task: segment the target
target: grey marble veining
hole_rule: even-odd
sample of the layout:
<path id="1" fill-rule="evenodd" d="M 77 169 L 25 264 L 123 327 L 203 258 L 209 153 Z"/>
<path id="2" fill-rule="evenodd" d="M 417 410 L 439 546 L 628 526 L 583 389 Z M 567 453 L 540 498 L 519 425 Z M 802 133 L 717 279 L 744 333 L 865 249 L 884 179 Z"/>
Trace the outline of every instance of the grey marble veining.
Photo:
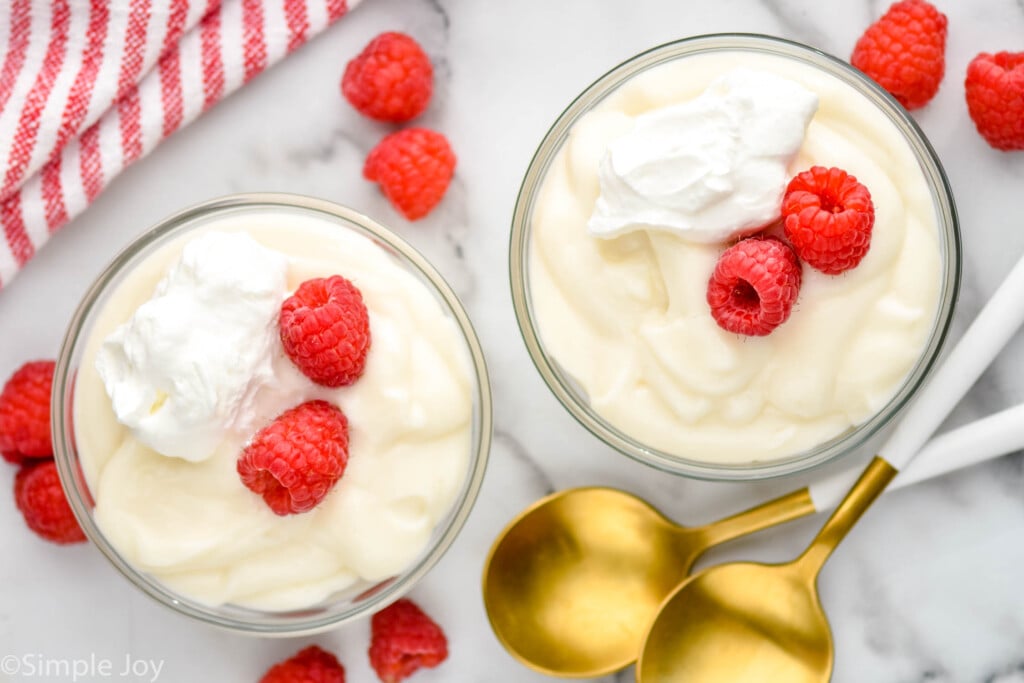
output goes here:
<path id="1" fill-rule="evenodd" d="M 562 410 L 538 376 L 522 344 L 512 311 L 507 276 L 508 225 L 523 173 L 543 133 L 570 99 L 607 69 L 640 50 L 687 35 L 721 31 L 762 32 L 803 41 L 845 58 L 861 32 L 889 4 L 884 0 L 810 4 L 794 0 L 720 0 L 711 4 L 670 0 L 528 0 L 511 4 L 473 0 L 367 0 L 353 14 L 189 127 L 119 178 L 94 206 L 57 237 L 0 297 L 0 378 L 29 357 L 54 354 L 80 293 L 120 246 L 162 217 L 188 204 L 233 191 L 290 190 L 343 202 L 392 226 L 434 262 L 465 302 L 485 348 L 494 386 L 496 429 L 488 475 L 473 515 L 452 549 L 412 595 L 443 623 L 451 639 L 451 661 L 410 680 L 420 683 L 529 683 L 551 680 L 520 667 L 499 646 L 486 624 L 478 587 L 483 558 L 495 534 L 524 506 L 555 488 L 606 483 L 636 492 L 682 523 L 697 525 L 803 484 L 808 477 L 746 485 L 704 483 L 671 477 L 630 461 L 596 441 Z M 1024 683 L 1024 457 L 1017 455 L 885 496 L 839 550 L 820 579 L 837 644 L 835 683 Z M 253 681 L 271 663 L 313 640 L 338 652 L 354 682 L 375 680 L 366 663 L 367 628 L 364 623 L 301 641 L 261 641 L 205 629 L 164 611 L 126 584 L 91 547 L 55 548 L 37 541 L 23 529 L 9 496 L 0 496 L 0 527 L 7 551 L 0 558 L 0 654 L 165 658 L 163 681 Z M 946 79 L 935 102 L 915 114 L 945 165 L 962 219 L 965 276 L 952 338 L 956 338 L 1024 249 L 1024 221 L 1019 212 L 1024 156 L 990 150 L 974 131 L 963 102 L 963 74 L 970 59 L 979 51 L 1024 50 L 1024 0 L 938 0 L 950 21 Z M 401 220 L 360 172 L 367 151 L 394 127 L 362 119 L 337 94 L 343 65 L 375 34 L 388 29 L 415 34 L 435 62 L 435 101 L 418 123 L 447 133 L 460 159 L 456 178 L 443 204 L 426 220 L 412 224 Z M 1024 399 L 1024 343 L 1017 341 L 999 358 L 948 422 L 957 425 Z M 701 565 L 737 558 L 772 561 L 790 558 L 809 540 L 822 520 L 814 518 L 714 549 Z M 0 488 L 10 485 L 11 470 L 0 468 Z M 602 681 L 631 681 L 629 670 Z"/>

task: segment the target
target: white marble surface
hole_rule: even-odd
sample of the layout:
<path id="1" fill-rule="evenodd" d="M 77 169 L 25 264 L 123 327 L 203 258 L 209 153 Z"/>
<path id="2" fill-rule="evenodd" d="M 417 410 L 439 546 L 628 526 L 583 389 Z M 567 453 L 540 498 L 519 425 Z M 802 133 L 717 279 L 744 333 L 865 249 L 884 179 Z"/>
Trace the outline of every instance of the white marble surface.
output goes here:
<path id="1" fill-rule="evenodd" d="M 721 0 L 712 4 L 671 0 L 528 0 L 512 3 L 465 0 L 367 0 L 352 15 L 171 140 L 116 181 L 94 206 L 61 233 L 0 296 L 0 378 L 28 358 L 55 355 L 67 321 L 83 289 L 121 246 L 152 223 L 187 204 L 234 191 L 279 190 L 312 194 L 349 204 L 390 224 L 433 259 L 463 297 L 485 346 L 493 376 L 497 429 L 490 470 L 474 513 L 453 549 L 413 594 L 443 624 L 451 639 L 451 659 L 437 670 L 416 675 L 418 683 L 505 683 L 549 680 L 523 669 L 502 650 L 487 627 L 477 585 L 484 554 L 494 535 L 515 512 L 552 489 L 584 484 L 612 484 L 640 493 L 684 523 L 703 522 L 801 483 L 790 481 L 745 486 L 691 482 L 656 472 L 604 448 L 562 411 L 536 374 L 518 337 L 505 275 L 509 219 L 522 173 L 547 126 L 575 94 L 602 72 L 637 51 L 671 39 L 714 31 L 753 31 L 789 37 L 846 57 L 860 32 L 887 2 L 803 3 L 796 0 Z M 837 642 L 836 683 L 1008 683 L 1024 680 L 1024 460 L 1018 455 L 887 496 L 872 510 L 827 567 L 820 584 Z M 112 659 L 114 672 L 78 680 L 152 680 L 119 676 L 126 659 L 163 661 L 159 681 L 253 681 L 274 661 L 313 640 L 339 652 L 353 683 L 375 681 L 366 663 L 367 626 L 363 623 L 301 641 L 265 641 L 214 631 L 166 611 L 134 589 L 91 547 L 58 548 L 39 541 L 24 529 L 8 494 L 0 497 L 0 656 L 53 660 Z M 1024 153 L 1002 154 L 989 149 L 973 130 L 963 102 L 962 78 L 968 61 L 979 50 L 1024 49 L 1024 0 L 939 0 L 950 21 L 947 76 L 936 100 L 916 116 L 943 159 L 960 209 L 966 259 L 957 333 L 1024 250 L 1020 193 L 1024 183 Z M 422 122 L 446 132 L 460 157 L 456 180 L 441 208 L 417 225 L 401 221 L 360 173 L 362 158 L 387 128 L 364 120 L 339 97 L 337 85 L 344 63 L 375 34 L 393 28 L 417 35 L 436 62 L 436 98 Z M 1016 341 L 952 418 L 959 423 L 1022 399 L 1024 341 Z M 786 559 L 807 541 L 819 519 L 736 542 L 707 558 Z M 0 487 L 9 489 L 13 469 L 0 469 Z M 62 677 L 11 676 L 10 680 L 66 680 Z M 633 680 L 629 671 L 606 680 Z"/>

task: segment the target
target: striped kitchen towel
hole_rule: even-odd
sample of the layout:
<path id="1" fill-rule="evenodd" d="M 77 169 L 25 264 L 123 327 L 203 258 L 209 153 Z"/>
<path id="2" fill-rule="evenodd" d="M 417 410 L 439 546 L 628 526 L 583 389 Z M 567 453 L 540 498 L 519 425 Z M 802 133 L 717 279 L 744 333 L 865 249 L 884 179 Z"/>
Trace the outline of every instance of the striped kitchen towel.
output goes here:
<path id="1" fill-rule="evenodd" d="M 85 208 L 123 168 L 150 152 L 165 138 L 350 10 L 359 0 L 5 0 L 0 12 L 0 50 L 4 50 L 0 81 L 0 287 L 9 282 L 51 235 Z"/>

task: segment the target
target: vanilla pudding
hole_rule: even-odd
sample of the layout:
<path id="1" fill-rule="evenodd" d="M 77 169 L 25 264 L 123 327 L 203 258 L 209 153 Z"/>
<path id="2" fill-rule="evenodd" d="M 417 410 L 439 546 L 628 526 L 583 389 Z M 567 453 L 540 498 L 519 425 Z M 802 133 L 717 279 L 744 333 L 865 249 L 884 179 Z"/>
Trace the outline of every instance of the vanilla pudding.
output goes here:
<path id="1" fill-rule="evenodd" d="M 940 215 L 935 192 L 907 135 L 877 103 L 840 78 L 804 60 L 773 54 L 765 51 L 715 50 L 664 61 L 626 79 L 573 120 L 532 193 L 523 254 L 530 329 L 538 335 L 534 358 L 552 364 L 564 379 L 545 378 L 586 425 L 643 460 L 656 449 L 660 466 L 672 467 L 672 458 L 727 467 L 789 460 L 845 436 L 893 405 L 913 374 L 922 375 L 948 322 L 957 273 L 950 266 L 950 218 Z M 843 168 L 869 189 L 876 213 L 870 248 L 858 266 L 834 277 L 803 265 L 801 290 L 789 319 L 765 337 L 747 337 L 721 329 L 710 314 L 706 296 L 709 278 L 721 253 L 738 239 L 778 221 L 785 180 L 815 165 Z M 740 36 L 754 46 L 778 41 Z M 783 90 L 787 97 L 771 99 L 771 90 Z"/>
<path id="2" fill-rule="evenodd" d="M 257 212 L 215 217 L 153 252 L 116 284 L 90 328 L 75 383 L 73 410 L 75 447 L 94 504 L 92 518 L 110 546 L 134 569 L 146 573 L 171 590 L 205 605 L 229 604 L 274 611 L 311 607 L 342 591 L 358 592 L 401 574 L 422 554 L 463 489 L 473 451 L 475 379 L 467 342 L 456 323 L 427 286 L 372 240 L 313 214 L 267 208 Z M 349 459 L 342 479 L 311 512 L 280 517 L 240 481 L 235 461 L 254 432 L 297 403 L 319 399 L 337 405 L 349 419 Z M 335 389 L 314 385 L 284 356 L 275 321 L 281 302 L 304 280 L 340 274 L 358 286 L 369 314 L 372 342 L 363 375 L 352 385 Z"/>

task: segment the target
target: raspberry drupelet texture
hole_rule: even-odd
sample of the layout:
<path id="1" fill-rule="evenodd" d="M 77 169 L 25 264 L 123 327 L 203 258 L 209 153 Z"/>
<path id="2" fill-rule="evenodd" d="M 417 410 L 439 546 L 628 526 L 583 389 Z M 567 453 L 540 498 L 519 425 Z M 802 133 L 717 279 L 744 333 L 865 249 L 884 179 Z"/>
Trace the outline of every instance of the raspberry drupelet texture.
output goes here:
<path id="1" fill-rule="evenodd" d="M 310 645 L 288 659 L 274 665 L 264 674 L 259 683 L 345 683 L 346 679 L 344 668 L 335 656 L 316 645 Z"/>
<path id="2" fill-rule="evenodd" d="M 328 494 L 343 474 L 348 461 L 348 424 L 345 415 L 336 407 L 324 401 L 309 401 L 287 411 L 257 433 L 242 452 L 237 462 L 237 471 L 244 485 L 261 496 L 275 514 L 284 515 L 308 512 L 317 506 Z"/>
<path id="3" fill-rule="evenodd" d="M 372 150 L 366 159 L 363 172 L 366 179 L 378 182 L 384 194 L 395 208 L 409 220 L 416 220 L 425 216 L 439 203 L 445 194 L 454 173 L 456 158 L 447 139 L 440 133 L 422 128 L 410 128 L 387 136 Z"/>
<path id="4" fill-rule="evenodd" d="M 441 628 L 410 599 L 400 599 L 371 618 L 371 644 L 369 650 L 370 663 L 383 683 L 398 683 L 421 668 L 436 667 L 446 659 L 448 654 L 447 640 Z"/>
<path id="5" fill-rule="evenodd" d="M 33 458 L 49 458 L 53 454 L 50 430 L 50 399 L 55 363 L 51 361 L 33 361 L 25 364 L 14 373 L 0 392 L 0 452 L 6 461 L 17 464 Z"/>
<path id="6" fill-rule="evenodd" d="M 770 237 L 745 239 L 726 250 L 719 259 L 710 279 L 707 291 L 707 300 L 713 317 L 720 327 L 730 332 L 750 336 L 765 336 L 787 320 L 798 296 L 801 284 L 801 267 L 796 255 L 790 247 L 779 239 Z"/>
<path id="7" fill-rule="evenodd" d="M 53 461 L 46 461 L 39 464 L 27 464 L 16 474 L 14 485 L 15 505 L 22 514 L 27 525 L 30 529 L 45 540 L 61 545 L 84 542 L 86 538 L 71 509 L 60 483 L 56 465 Z"/>
<path id="8" fill-rule="evenodd" d="M 947 31 L 947 18 L 926 0 L 903 0 L 893 4 L 885 14 L 865 31 L 856 44 L 850 62 L 863 71 L 897 99 L 907 109 L 919 108 L 928 103 L 938 91 L 945 69 L 944 55 Z"/>
<path id="9" fill-rule="evenodd" d="M 368 312 L 358 288 L 342 276 L 336 275 L 326 278 L 317 278 L 305 281 L 282 305 L 279 320 L 280 336 L 285 352 L 300 371 L 315 383 L 334 388 L 348 385 L 356 381 L 363 373 L 371 342 Z"/>
<path id="10" fill-rule="evenodd" d="M 999 52 L 995 54 L 981 53 L 969 63 L 965 81 L 965 95 L 969 113 L 979 133 L 993 148 L 1005 151 L 1024 150 L 1024 53 Z"/>
<path id="11" fill-rule="evenodd" d="M 429 58 L 418 43 L 410 36 L 396 32 L 387 32 L 376 37 L 346 66 L 341 85 L 342 94 L 359 112 L 373 119 L 392 122 L 404 122 L 416 117 L 426 109 L 432 96 L 433 68 Z"/>
<path id="12" fill-rule="evenodd" d="M 857 266 L 869 250 L 874 222 L 874 209 L 870 193 L 856 178 L 841 169 L 816 166 L 793 177 L 787 187 L 782 206 L 785 233 L 800 259 L 819 271 L 832 275 L 838 274 Z"/>

